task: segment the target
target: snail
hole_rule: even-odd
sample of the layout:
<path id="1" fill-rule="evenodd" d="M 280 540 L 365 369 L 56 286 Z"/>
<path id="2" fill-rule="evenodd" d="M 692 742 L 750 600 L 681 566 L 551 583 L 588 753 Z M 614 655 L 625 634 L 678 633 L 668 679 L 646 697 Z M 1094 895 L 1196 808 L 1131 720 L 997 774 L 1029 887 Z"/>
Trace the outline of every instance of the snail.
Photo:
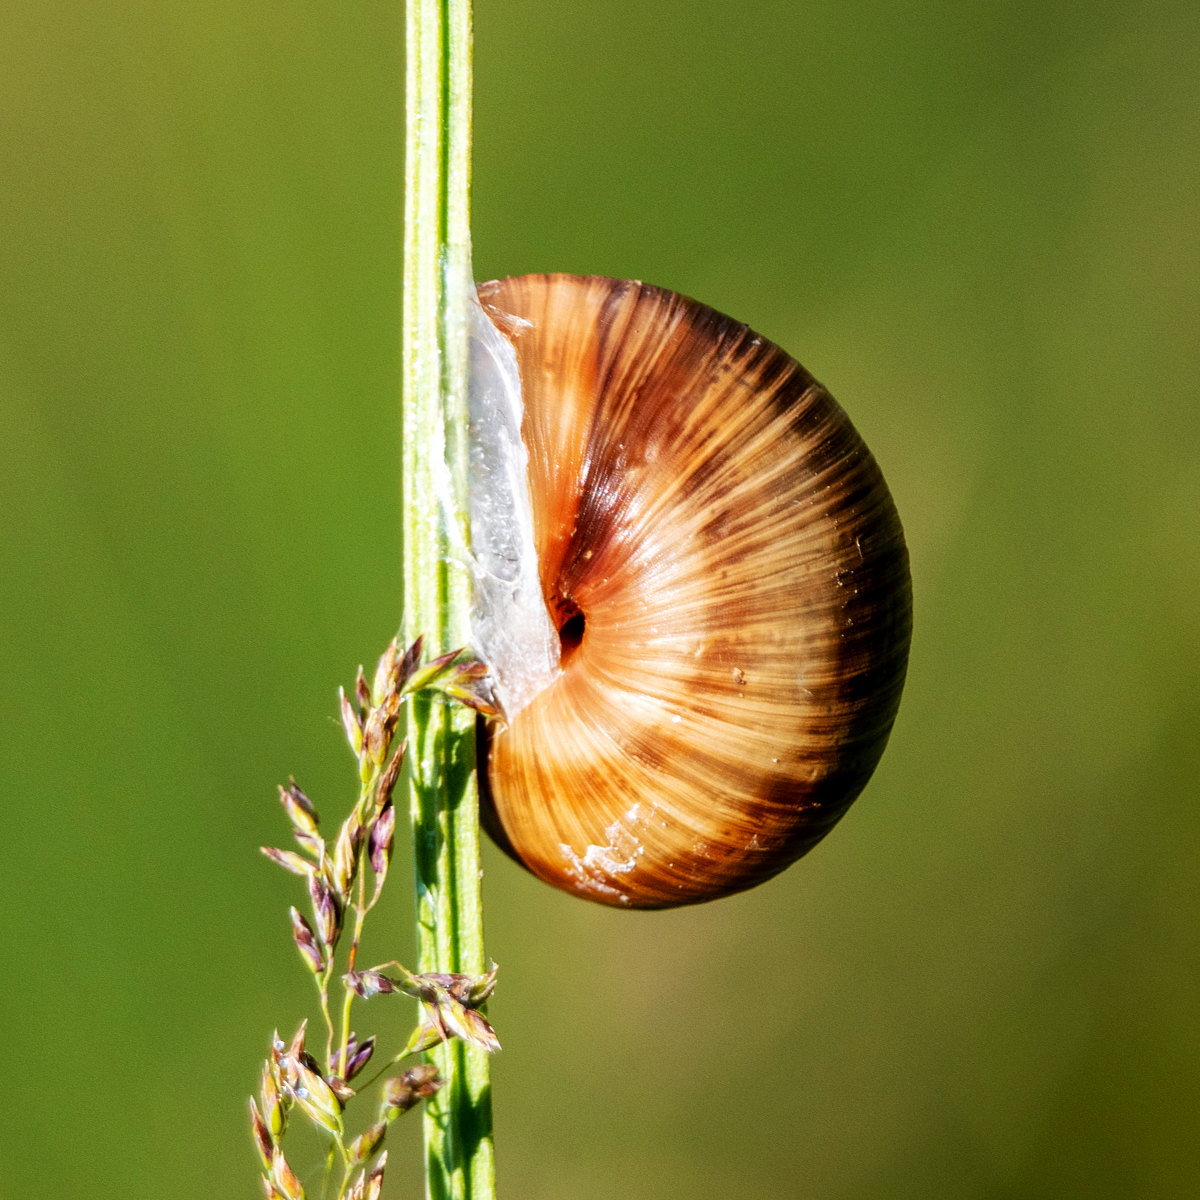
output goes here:
<path id="1" fill-rule="evenodd" d="M 514 860 L 557 888 L 615 907 L 661 908 L 707 901 L 743 890 L 778 874 L 821 840 L 863 789 L 882 754 L 900 703 L 911 632 L 911 584 L 901 523 L 879 468 L 841 407 L 797 361 L 744 325 L 684 296 L 637 282 L 567 275 L 531 275 L 479 285 L 482 308 L 515 350 L 524 402 L 523 437 L 541 590 L 560 642 L 560 671 L 514 718 L 479 726 L 481 811 L 487 833 Z"/>

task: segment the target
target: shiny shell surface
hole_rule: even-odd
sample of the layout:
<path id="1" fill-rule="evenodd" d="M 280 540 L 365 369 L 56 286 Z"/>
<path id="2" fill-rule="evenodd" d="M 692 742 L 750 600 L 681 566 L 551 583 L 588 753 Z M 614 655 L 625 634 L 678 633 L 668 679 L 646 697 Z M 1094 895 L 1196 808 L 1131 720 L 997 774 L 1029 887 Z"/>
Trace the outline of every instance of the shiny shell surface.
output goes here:
<path id="1" fill-rule="evenodd" d="M 883 751 L 900 703 L 911 631 L 911 587 L 902 527 L 879 468 L 841 407 L 797 361 L 744 325 L 683 296 L 635 282 L 564 275 L 533 275 L 485 284 L 478 291 L 485 310 L 516 351 L 522 384 L 534 525 L 543 593 L 562 642 L 561 675 L 510 722 L 481 730 L 481 784 L 485 827 L 509 854 L 552 885 L 612 906 L 654 908 L 701 902 L 746 889 L 780 872 L 822 839 L 863 789 Z"/>

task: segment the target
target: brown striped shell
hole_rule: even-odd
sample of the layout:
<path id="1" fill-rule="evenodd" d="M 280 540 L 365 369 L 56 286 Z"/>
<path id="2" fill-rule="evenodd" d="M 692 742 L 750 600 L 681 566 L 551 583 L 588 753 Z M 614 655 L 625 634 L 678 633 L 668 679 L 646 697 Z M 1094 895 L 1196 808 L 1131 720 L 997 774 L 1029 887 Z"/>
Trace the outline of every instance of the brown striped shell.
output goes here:
<path id="1" fill-rule="evenodd" d="M 749 888 L 781 871 L 822 839 L 863 788 L 883 752 L 900 701 L 911 631 L 911 587 L 902 527 L 880 470 L 841 407 L 794 359 L 741 324 L 681 295 L 635 282 L 564 275 L 534 275 L 493 282 L 478 289 L 485 310 L 515 348 L 522 383 L 535 535 L 543 592 L 562 639 L 562 674 L 509 723 L 482 731 L 484 823 L 498 844 L 536 875 L 557 887 L 611 906 L 657 908 L 705 901 Z"/>

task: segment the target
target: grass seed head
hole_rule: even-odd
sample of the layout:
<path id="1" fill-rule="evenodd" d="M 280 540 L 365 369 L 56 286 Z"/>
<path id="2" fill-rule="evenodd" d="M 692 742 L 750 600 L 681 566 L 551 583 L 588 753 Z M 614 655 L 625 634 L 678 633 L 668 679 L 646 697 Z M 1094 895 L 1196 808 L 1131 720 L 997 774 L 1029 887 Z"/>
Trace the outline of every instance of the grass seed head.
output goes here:
<path id="1" fill-rule="evenodd" d="M 272 1161 L 275 1145 L 274 1139 L 252 1096 L 249 1101 L 251 1120 L 251 1130 L 255 1144 L 263 1163 L 264 1169 L 269 1171 L 272 1166 Z"/>
<path id="2" fill-rule="evenodd" d="M 280 785 L 279 790 L 281 804 L 295 828 L 315 836 L 318 830 L 319 817 L 313 804 L 291 778 L 286 788 Z"/>
<path id="3" fill-rule="evenodd" d="M 304 1190 L 279 1147 L 275 1147 L 273 1154 L 271 1173 L 272 1182 L 280 1194 L 287 1200 L 304 1200 L 305 1196 Z"/>
<path id="4" fill-rule="evenodd" d="M 382 1188 L 384 1172 L 388 1156 L 386 1150 L 380 1156 L 376 1164 L 368 1177 L 365 1192 L 364 1200 L 378 1200 Z"/>
<path id="5" fill-rule="evenodd" d="M 359 719 L 345 693 L 343 688 L 339 688 L 339 698 L 341 717 L 347 739 L 356 757 L 361 755 L 363 743 L 363 732 Z"/>
<path id="6" fill-rule="evenodd" d="M 312 928 L 302 914 L 294 906 L 289 909 L 292 925 L 293 939 L 306 965 L 313 974 L 319 974 L 325 969 L 325 959 Z"/>
<path id="7" fill-rule="evenodd" d="M 380 1121 L 372 1126 L 353 1141 L 347 1149 L 348 1156 L 351 1162 L 356 1165 L 366 1162 L 376 1150 L 383 1139 L 387 1129 L 387 1121 Z"/>

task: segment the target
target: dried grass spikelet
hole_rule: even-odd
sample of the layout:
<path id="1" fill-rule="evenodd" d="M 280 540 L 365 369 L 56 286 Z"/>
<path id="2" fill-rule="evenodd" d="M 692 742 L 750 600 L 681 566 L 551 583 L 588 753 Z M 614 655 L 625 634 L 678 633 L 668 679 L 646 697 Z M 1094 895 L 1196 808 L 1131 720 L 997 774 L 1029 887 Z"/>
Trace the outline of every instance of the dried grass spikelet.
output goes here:
<path id="1" fill-rule="evenodd" d="M 564 275 L 534 275 L 486 284 L 478 290 L 485 309 L 516 350 L 525 404 L 524 428 L 541 584 L 562 642 L 561 674 L 507 725 L 480 728 L 484 821 L 493 839 L 534 874 L 560 888 L 611 906 L 657 908 L 705 901 L 751 887 L 783 870 L 825 835 L 863 788 L 882 754 L 899 705 L 911 631 L 911 587 L 902 527 L 878 466 L 840 406 L 794 359 L 741 324 L 677 294 L 635 282 Z"/>

